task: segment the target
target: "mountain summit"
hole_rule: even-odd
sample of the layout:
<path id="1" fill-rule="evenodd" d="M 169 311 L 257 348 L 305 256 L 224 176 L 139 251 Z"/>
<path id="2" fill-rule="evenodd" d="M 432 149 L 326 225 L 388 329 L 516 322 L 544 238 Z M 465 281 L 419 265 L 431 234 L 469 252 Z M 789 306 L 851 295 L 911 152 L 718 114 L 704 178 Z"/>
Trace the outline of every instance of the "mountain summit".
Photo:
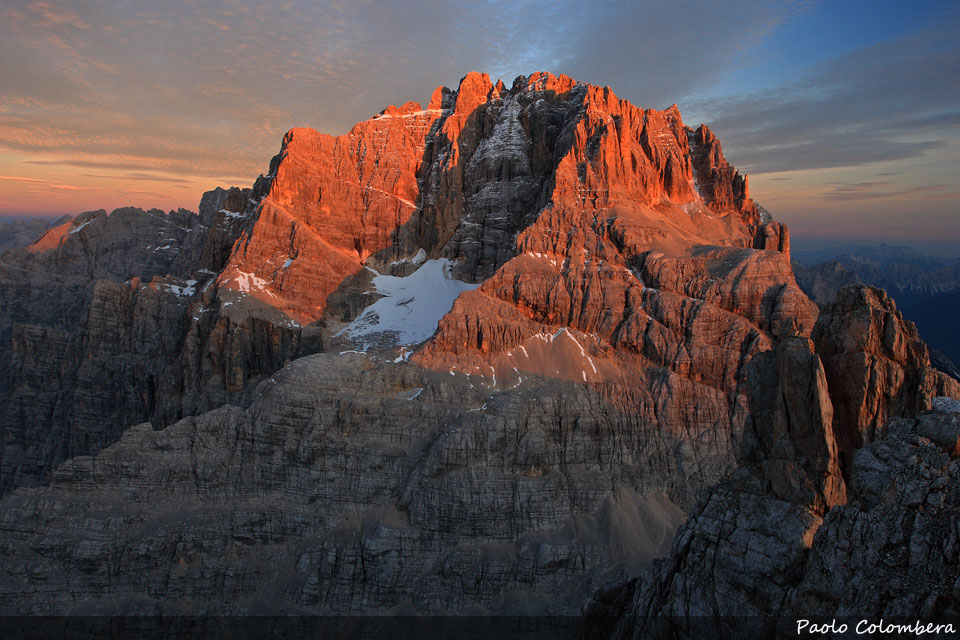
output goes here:
<path id="1" fill-rule="evenodd" d="M 256 224 L 245 231 L 218 283 L 223 289 L 244 290 L 242 273 L 251 273 L 257 284 L 248 293 L 304 324 L 344 313 L 332 295 L 366 266 L 395 275 L 408 272 L 411 260 L 421 251 L 431 258 L 452 260 L 456 277 L 472 283 L 487 279 L 510 260 L 536 248 L 526 232 L 542 218 L 562 220 L 567 225 L 589 223 L 596 234 L 634 253 L 651 249 L 676 256 L 692 246 L 705 244 L 789 250 L 784 226 L 765 220 L 749 196 L 748 182 L 725 161 L 718 141 L 705 125 L 693 130 L 683 124 L 676 106 L 663 111 L 639 109 L 609 90 L 542 73 L 516 78 L 511 89 L 481 73 L 465 75 L 456 91 L 438 87 L 426 109 L 415 103 L 389 108 L 337 138 L 302 128 L 289 131 L 265 181 L 265 198 L 255 206 Z"/>
<path id="2" fill-rule="evenodd" d="M 724 159 L 719 141 L 706 126 L 687 127 L 675 105 L 663 111 L 638 109 L 609 90 L 542 72 L 506 84 L 472 72 L 453 90 L 438 87 L 428 105 L 391 106 L 337 138 L 299 127 L 285 134 L 281 149 L 253 186 L 205 193 L 198 214 L 127 209 L 83 213 L 0 259 L 0 489 L 0 611 L 10 614 L 100 613 L 576 613 L 606 580 L 623 581 L 670 551 L 673 534 L 710 488 L 737 474 L 752 474 L 750 488 L 803 512 L 796 545 L 808 545 L 824 515 L 848 503 L 852 459 L 883 435 L 887 422 L 928 412 L 937 396 L 960 397 L 960 385 L 930 367 L 926 347 L 883 291 L 861 286 L 847 289 L 822 311 L 798 289 L 790 265 L 788 231 L 752 201 L 747 180 Z M 630 606 L 608 609 L 611 629 Z"/>

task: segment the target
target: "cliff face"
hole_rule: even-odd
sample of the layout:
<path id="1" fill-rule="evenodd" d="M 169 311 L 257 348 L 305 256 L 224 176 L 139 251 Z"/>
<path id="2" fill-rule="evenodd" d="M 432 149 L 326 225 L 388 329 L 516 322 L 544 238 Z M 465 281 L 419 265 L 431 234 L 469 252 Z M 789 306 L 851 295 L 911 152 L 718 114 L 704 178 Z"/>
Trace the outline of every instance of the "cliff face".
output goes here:
<path id="1" fill-rule="evenodd" d="M 70 218 L 68 216 L 54 222 L 38 218 L 23 220 L 0 221 L 0 255 L 11 249 L 23 247 L 33 243 L 52 226 L 56 226 Z"/>
<path id="2" fill-rule="evenodd" d="M 678 533 L 669 558 L 652 563 L 633 582 L 597 593 L 587 608 L 594 638 L 695 637 L 796 637 L 797 620 L 866 620 L 931 621 L 956 618 L 960 608 L 955 586 L 960 565 L 954 541 L 959 504 L 953 481 L 959 471 L 955 444 L 960 433 L 959 405 L 942 400 L 935 410 L 913 419 L 892 419 L 882 437 L 856 452 L 849 470 L 847 502 L 822 515 L 771 494 L 755 470 L 745 469 L 708 494 Z"/>
<path id="3" fill-rule="evenodd" d="M 199 214 L 125 211 L 81 215 L 0 262 L 0 304 L 7 305 L 3 356 L 9 363 L 0 396 L 5 444 L 0 472 L 5 490 L 50 482 L 51 486 L 13 491 L 0 504 L 0 608 L 9 613 L 71 612 L 99 601 L 105 612 L 352 612 L 371 611 L 572 613 L 605 579 L 625 579 L 668 550 L 674 530 L 703 492 L 741 467 L 755 469 L 777 497 L 816 520 L 848 499 L 850 457 L 889 415 L 911 416 L 951 388 L 930 370 L 915 334 L 873 294 L 819 315 L 792 278 L 787 229 L 764 214 L 708 129 L 685 127 L 677 109 L 641 110 L 604 89 L 540 72 L 507 85 L 470 73 L 455 91 L 439 87 L 425 110 L 415 103 L 389 108 L 339 138 L 295 128 L 253 188 L 206 193 Z M 870 371 L 890 379 L 878 398 Z"/>
<path id="4" fill-rule="evenodd" d="M 44 483 L 54 466 L 73 456 L 94 453 L 115 442 L 126 427 L 149 419 L 161 428 L 183 417 L 228 403 L 247 404 L 254 385 L 297 354 L 302 337 L 286 323 L 273 324 L 252 318 L 234 319 L 221 312 L 210 281 L 221 269 L 243 224 L 228 208 L 248 206 L 251 190 L 211 191 L 201 204 L 201 214 L 126 209 L 85 213 L 52 229 L 27 248 L 8 252 L 0 264 L 0 370 L 0 427 L 4 436 L 0 456 L 0 486 L 1 490 Z"/>
<path id="5" fill-rule="evenodd" d="M 94 457 L 76 457 L 58 468 L 49 487 L 12 492 L 2 504 L 0 601 L 6 613 L 79 612 L 98 600 L 104 612 L 149 613 L 195 610 L 192 601 L 209 613 L 340 612 L 411 610 L 427 612 L 575 612 L 587 593 L 618 565 L 635 567 L 663 552 L 684 512 L 668 496 L 689 493 L 679 465 L 697 465 L 696 457 L 673 458 L 677 438 L 650 428 L 638 416 L 611 411 L 597 393 L 580 384 L 544 383 L 511 393 L 494 393 L 461 377 L 431 372 L 407 363 L 386 364 L 360 354 L 321 354 L 299 359 L 260 385 L 251 408 L 224 407 L 155 432 L 148 423 L 126 431 L 121 441 Z"/>
<path id="6" fill-rule="evenodd" d="M 397 275 L 408 273 L 411 258 L 421 249 L 429 256 L 454 260 L 454 276 L 469 282 L 481 282 L 524 249 L 525 239 L 515 236 L 546 216 L 562 219 L 568 228 L 552 229 L 555 236 L 580 227 L 602 237 L 612 237 L 631 254 L 662 248 L 675 255 L 696 244 L 722 244 L 788 251 L 788 240 L 781 224 L 765 222 L 747 192 L 745 180 L 724 160 L 718 141 L 704 126 L 695 131 L 683 125 L 676 107 L 663 112 L 640 109 L 616 97 L 610 89 L 579 84 L 567 77 L 541 74 L 518 78 L 509 90 L 501 82 L 494 86 L 485 74 L 467 74 L 456 92 L 440 87 L 426 110 L 415 103 L 389 108 L 338 138 L 296 128 L 285 135 L 283 147 L 271 166 L 270 188 L 256 210 L 256 224 L 244 231 L 218 281 L 220 288 L 244 292 L 302 323 L 354 315 L 337 294 L 341 288 L 358 288 L 354 281 L 366 265 Z"/>
<path id="7" fill-rule="evenodd" d="M 953 541 L 958 503 L 949 483 L 956 473 L 960 424 L 960 384 L 930 366 L 912 323 L 905 323 L 883 291 L 859 285 L 841 290 L 836 303 L 824 309 L 813 332 L 815 344 L 795 338 L 753 360 L 750 405 L 752 425 L 739 469 L 705 496 L 678 533 L 669 558 L 653 563 L 631 582 L 597 593 L 587 608 L 595 637 L 741 637 L 745 634 L 796 635 L 796 620 L 853 616 L 875 620 L 894 617 L 928 620 L 960 611 L 954 582 L 960 569 Z"/>

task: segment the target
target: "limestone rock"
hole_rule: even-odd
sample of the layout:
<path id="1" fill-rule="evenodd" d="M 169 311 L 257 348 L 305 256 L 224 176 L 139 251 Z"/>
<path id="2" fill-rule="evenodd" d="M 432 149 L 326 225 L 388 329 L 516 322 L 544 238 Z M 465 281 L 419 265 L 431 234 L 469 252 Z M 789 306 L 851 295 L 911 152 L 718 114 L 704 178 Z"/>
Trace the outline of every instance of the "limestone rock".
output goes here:
<path id="1" fill-rule="evenodd" d="M 960 604 L 955 587 L 960 565 L 955 539 L 958 492 L 951 488 L 960 469 L 955 447 L 960 430 L 960 415 L 942 410 L 923 414 L 916 419 L 894 419 L 878 439 L 855 453 L 850 470 L 848 503 L 834 507 L 821 518 L 811 509 L 764 492 L 756 474 L 744 468 L 711 493 L 681 529 L 668 559 L 655 562 L 633 581 L 597 593 L 588 608 L 593 637 L 638 638 L 654 636 L 739 638 L 747 634 L 795 638 L 797 619 L 892 619 L 930 622 L 958 615 Z"/>
<path id="2" fill-rule="evenodd" d="M 405 603 L 420 612 L 576 612 L 586 594 L 610 577 L 621 577 L 664 551 L 694 492 L 690 470 L 713 464 L 718 452 L 706 441 L 678 449 L 670 429 L 649 427 L 641 415 L 619 412 L 586 386 L 545 380 L 511 392 L 494 392 L 465 376 L 431 372 L 407 363 L 387 363 L 359 354 L 322 354 L 299 359 L 261 384 L 248 410 L 227 406 L 156 431 L 147 423 L 127 430 L 119 442 L 95 455 L 74 457 L 58 468 L 49 487 L 16 490 L 0 501 L 0 607 L 5 613 L 82 612 L 95 605 L 100 613 L 331 613 L 391 611 Z"/>
<path id="3" fill-rule="evenodd" d="M 748 369 L 750 414 L 758 445 L 757 451 L 744 451 L 744 457 L 751 462 L 758 462 L 773 495 L 780 499 L 810 507 L 813 512 L 821 515 L 832 507 L 844 503 L 846 490 L 840 467 L 839 451 L 833 432 L 833 409 L 828 392 L 825 373 L 809 339 L 794 337 L 783 341 L 774 352 L 762 353 L 752 360 Z"/>
<path id="4" fill-rule="evenodd" d="M 21 220 L 0 221 L 0 255 L 11 249 L 24 247 L 33 243 L 51 226 L 58 226 L 71 217 L 67 216 L 53 223 L 44 219 L 36 218 Z"/>
<path id="5" fill-rule="evenodd" d="M 572 613 L 606 580 L 622 581 L 665 552 L 685 514 L 694 514 L 674 546 L 674 563 L 647 568 L 636 598 L 676 612 L 702 612 L 774 611 L 804 570 L 817 527 L 868 492 L 853 460 L 855 449 L 877 437 L 888 416 L 912 416 L 953 387 L 928 370 L 924 346 L 878 292 L 853 293 L 822 313 L 797 287 L 789 262 L 789 233 L 751 199 L 747 179 L 730 166 L 710 129 L 686 127 L 677 108 L 639 109 L 604 88 L 540 72 L 506 84 L 469 73 L 455 90 L 438 88 L 426 110 L 414 103 L 389 107 L 338 138 L 295 128 L 253 187 L 205 193 L 198 213 L 127 210 L 84 213 L 0 260 L 0 416 L 4 442 L 0 478 L 0 608 L 6 613 L 293 613 L 425 612 Z M 369 345 L 346 331 L 392 295 L 397 318 L 412 317 L 439 296 L 380 284 L 436 273 L 455 292 L 413 341 L 387 332 Z M 916 429 L 939 446 L 957 448 L 951 429 L 928 424 Z M 720 483 L 719 491 L 697 506 L 702 492 Z M 746 556 L 754 573 L 732 568 Z"/>
<path id="6" fill-rule="evenodd" d="M 0 307 L 4 312 L 0 327 L 0 417 L 4 441 L 0 453 L 0 491 L 43 483 L 51 469 L 70 456 L 92 454 L 116 441 L 126 427 L 151 419 L 159 428 L 196 412 L 212 409 L 227 402 L 246 405 L 257 383 L 301 351 L 301 331 L 284 323 L 275 324 L 249 317 L 232 318 L 222 313 L 211 289 L 212 277 L 222 269 L 244 221 L 229 208 L 250 208 L 251 190 L 212 191 L 203 199 L 200 216 L 184 211 L 169 213 L 128 209 L 83 214 L 52 229 L 31 246 L 6 253 L 0 265 Z M 318 348 L 307 337 L 306 352 Z"/>
<path id="7" fill-rule="evenodd" d="M 960 393 L 960 384 L 950 377 L 931 368 L 926 346 L 919 338 L 914 324 L 904 320 L 891 298 L 881 289 L 859 285 L 840 290 L 834 303 L 824 308 L 812 336 L 826 372 L 835 411 L 835 430 L 840 448 L 848 453 L 873 440 L 881 427 L 892 418 L 910 416 L 930 408 L 934 396 L 954 396 Z"/>

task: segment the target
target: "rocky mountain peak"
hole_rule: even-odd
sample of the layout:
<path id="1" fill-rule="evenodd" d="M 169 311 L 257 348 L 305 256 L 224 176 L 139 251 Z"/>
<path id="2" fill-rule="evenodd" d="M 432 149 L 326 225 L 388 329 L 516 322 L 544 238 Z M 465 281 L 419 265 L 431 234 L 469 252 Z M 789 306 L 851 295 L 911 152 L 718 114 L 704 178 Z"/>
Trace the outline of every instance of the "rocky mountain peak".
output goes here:
<path id="1" fill-rule="evenodd" d="M 482 104 L 486 103 L 491 96 L 494 87 L 487 73 L 471 72 L 462 78 L 456 92 L 454 115 L 467 116 L 472 113 Z"/>
<path id="2" fill-rule="evenodd" d="M 776 539 L 764 561 L 774 576 L 795 576 L 823 523 L 875 489 L 865 448 L 892 460 L 904 446 L 881 442 L 892 420 L 921 418 L 915 432 L 949 444 L 953 430 L 922 419 L 934 396 L 960 396 L 960 389 L 931 368 L 920 338 L 881 291 L 854 288 L 821 311 L 797 286 L 790 263 L 789 234 L 751 199 L 747 179 L 726 161 L 716 136 L 705 126 L 689 128 L 675 105 L 661 111 L 634 106 L 611 90 L 540 72 L 505 83 L 468 73 L 456 89 L 437 88 L 426 109 L 413 102 L 387 108 L 340 136 L 291 128 L 268 169 L 250 188 L 214 189 L 203 196 L 198 214 L 127 209 L 83 214 L 0 260 L 0 490 L 0 611 L 19 614 L 82 611 L 92 602 L 108 613 L 290 613 L 427 612 L 576 613 L 588 595 L 609 579 L 622 581 L 669 551 L 673 533 L 688 513 L 694 518 L 655 583 L 669 586 L 686 558 L 706 563 L 717 530 L 730 564 L 768 546 L 737 543 L 742 535 Z M 782 588 L 762 590 L 761 611 L 785 600 Z M 924 442 L 909 441 L 941 469 L 947 462 Z M 748 525 L 731 535 L 730 513 Z M 722 574 L 739 590 L 738 573 Z"/>
<path id="3" fill-rule="evenodd" d="M 256 220 L 235 250 L 227 275 L 218 282 L 225 289 L 240 290 L 302 323 L 351 315 L 340 303 L 356 281 L 363 287 L 363 265 L 403 270 L 403 261 L 423 249 L 429 257 L 453 259 L 458 277 L 475 282 L 492 275 L 505 261 L 521 252 L 522 234 L 546 210 L 592 212 L 590 226 L 602 225 L 638 251 L 643 247 L 676 253 L 695 244 L 720 244 L 788 250 L 783 225 L 761 221 L 743 179 L 724 159 L 716 138 L 699 144 L 675 106 L 663 112 L 639 109 L 616 97 L 610 88 L 579 84 L 567 76 L 540 72 L 516 79 L 511 90 L 480 73 L 466 74 L 455 92 L 439 87 L 425 110 L 415 103 L 389 108 L 340 137 L 329 137 L 304 128 L 287 133 L 271 183 L 256 211 Z M 246 292 L 246 272 L 258 284 Z M 737 214 L 738 223 L 722 222 L 729 213 Z"/>

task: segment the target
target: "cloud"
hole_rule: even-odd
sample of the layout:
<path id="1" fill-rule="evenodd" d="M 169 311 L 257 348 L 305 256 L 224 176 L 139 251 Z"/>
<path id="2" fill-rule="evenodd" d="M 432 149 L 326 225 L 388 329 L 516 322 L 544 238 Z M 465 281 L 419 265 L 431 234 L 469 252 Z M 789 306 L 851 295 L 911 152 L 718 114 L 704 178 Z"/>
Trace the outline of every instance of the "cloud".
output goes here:
<path id="1" fill-rule="evenodd" d="M 131 172 L 129 173 L 113 175 L 84 173 L 78 174 L 83 177 L 112 180 L 133 181 L 153 181 L 171 184 L 191 184 L 191 181 L 177 177 L 143 173 L 139 172 Z"/>
<path id="2" fill-rule="evenodd" d="M 777 26 L 803 9 L 804 2 L 765 3 L 740 1 L 716 3 L 687 0 L 668 2 L 637 2 L 628 0 L 601 4 L 579 3 L 565 15 L 570 16 L 569 31 L 556 39 L 558 64 L 564 72 L 595 84 L 611 86 L 619 95 L 643 107 L 664 108 L 704 89 L 742 62 L 746 52 L 769 36 Z"/>
<path id="3" fill-rule="evenodd" d="M 80 186 L 65 184 L 51 184 L 45 188 L 51 189 L 67 191 L 97 191 L 102 189 L 98 187 L 84 186 Z"/>
<path id="4" fill-rule="evenodd" d="M 48 183 L 49 180 L 15 176 L 0 176 L 0 180 L 4 180 L 11 181 L 29 183 Z"/>
<path id="5" fill-rule="evenodd" d="M 696 104 L 723 142 L 725 150 L 741 159 L 740 164 L 752 174 L 852 166 L 934 155 L 960 140 L 960 41 L 955 36 L 960 30 L 959 12 L 951 11 L 939 21 L 907 35 L 844 54 L 815 68 L 801 79 L 764 91 Z"/>
<path id="6" fill-rule="evenodd" d="M 868 181 L 855 183 L 836 182 L 830 183 L 839 185 L 826 192 L 819 195 L 821 199 L 836 201 L 882 199 L 889 199 L 901 197 L 926 198 L 951 198 L 960 196 L 960 193 L 945 191 L 951 189 L 951 185 L 943 184 L 922 185 L 914 187 L 899 189 L 887 189 L 895 183 L 888 181 Z"/>
<path id="7" fill-rule="evenodd" d="M 716 8 L 689 1 L 617 2 L 598 3 L 490 0 L 479 2 L 429 0 L 409 3 L 277 1 L 263 4 L 230 0 L 197 4 L 186 0 L 113 2 L 53 0 L 0 8 L 4 37 L 0 39 L 0 149 L 64 166 L 158 170 L 186 177 L 242 175 L 247 183 L 266 168 L 286 129 L 303 124 L 337 134 L 391 104 L 426 99 L 438 84 L 454 85 L 469 70 L 487 71 L 510 82 L 514 76 L 543 69 L 567 73 L 587 82 L 612 85 L 620 95 L 648 106 L 666 106 L 716 74 L 794 10 L 791 3 L 772 8 L 761 0 L 751 0 Z M 698 46 L 676 46 L 690 38 L 695 32 Z"/>
<path id="8" fill-rule="evenodd" d="M 26 177 L 12 176 L 0 176 L 0 180 L 15 182 L 25 183 L 28 189 L 34 192 L 40 192 L 50 189 L 65 191 L 99 190 L 99 187 L 81 186 L 66 184 L 51 180 Z"/>

